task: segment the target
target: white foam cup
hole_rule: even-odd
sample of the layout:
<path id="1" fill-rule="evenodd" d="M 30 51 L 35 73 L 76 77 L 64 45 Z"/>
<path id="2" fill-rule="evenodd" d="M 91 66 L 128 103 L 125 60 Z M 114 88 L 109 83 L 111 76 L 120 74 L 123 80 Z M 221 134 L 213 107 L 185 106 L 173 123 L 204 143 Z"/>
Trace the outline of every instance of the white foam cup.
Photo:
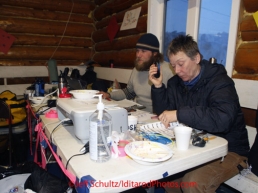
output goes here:
<path id="1" fill-rule="evenodd" d="M 178 126 L 180 127 L 175 127 L 174 130 L 175 137 L 176 141 L 176 145 L 178 150 L 186 150 L 190 147 L 189 146 L 192 130 L 192 128 L 185 126 Z"/>
<path id="2" fill-rule="evenodd" d="M 131 115 L 129 116 L 128 117 L 128 130 L 135 131 L 137 126 L 138 117 L 136 116 Z"/>

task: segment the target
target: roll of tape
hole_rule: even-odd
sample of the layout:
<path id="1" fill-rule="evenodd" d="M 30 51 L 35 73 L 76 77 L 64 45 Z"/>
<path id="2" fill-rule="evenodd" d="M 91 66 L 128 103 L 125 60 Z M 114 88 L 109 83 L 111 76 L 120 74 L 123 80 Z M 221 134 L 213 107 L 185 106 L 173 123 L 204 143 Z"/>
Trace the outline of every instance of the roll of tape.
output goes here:
<path id="1" fill-rule="evenodd" d="M 56 110 L 51 110 L 45 114 L 45 117 L 48 118 L 58 118 L 58 115 Z"/>

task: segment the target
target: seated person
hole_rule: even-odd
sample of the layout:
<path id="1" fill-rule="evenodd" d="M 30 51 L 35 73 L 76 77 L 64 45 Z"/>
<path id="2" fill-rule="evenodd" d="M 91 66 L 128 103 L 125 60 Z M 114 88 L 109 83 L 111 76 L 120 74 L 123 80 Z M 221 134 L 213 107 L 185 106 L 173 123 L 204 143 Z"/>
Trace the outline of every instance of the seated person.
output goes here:
<path id="1" fill-rule="evenodd" d="M 163 60 L 163 55 L 159 51 L 159 42 L 156 36 L 150 33 L 148 33 L 141 36 L 138 41 L 136 45 L 136 53 L 135 66 L 133 70 L 129 80 L 126 88 L 117 90 L 119 91 L 108 93 L 100 92 L 100 94 L 103 94 L 103 98 L 110 98 L 116 100 L 121 100 L 126 99 L 130 100 L 136 98 L 136 102 L 146 107 L 145 111 L 153 112 L 152 106 L 151 95 L 151 83 L 148 79 L 148 73 L 150 66 L 155 62 L 153 61 L 159 60 L 161 65 L 161 69 L 163 76 L 163 82 L 165 86 L 168 79 L 172 77 L 172 70 L 169 64 Z"/>
<path id="2" fill-rule="evenodd" d="M 167 89 L 162 82 L 162 72 L 159 78 L 153 77 L 157 70 L 153 64 L 149 72 L 149 79 L 153 84 L 151 90 L 154 110 L 159 115 L 159 119 L 167 128 L 170 122 L 178 121 L 195 129 L 202 130 L 224 138 L 228 141 L 228 153 L 223 162 L 216 160 L 194 169 L 184 175 L 181 182 L 196 182 L 198 186 L 192 187 L 182 188 L 184 193 L 192 192 L 196 193 L 213 192 L 218 188 L 220 184 L 239 173 L 237 166 L 241 165 L 246 168 L 246 162 L 249 149 L 249 145 L 246 127 L 243 114 L 241 110 L 237 93 L 233 81 L 228 75 L 223 65 L 215 63 L 211 65 L 208 61 L 203 60 L 197 44 L 190 35 L 180 35 L 170 42 L 167 53 L 169 60 L 176 74 L 167 82 Z"/>
<path id="3" fill-rule="evenodd" d="M 94 61 L 91 61 L 91 60 L 86 63 L 86 72 L 81 76 L 81 80 L 85 81 L 87 84 L 87 89 L 91 89 L 96 90 L 107 92 L 107 86 L 104 81 L 100 80 L 97 79 L 97 73 L 94 71 L 94 67 L 100 67 L 100 65 Z"/>
<path id="4" fill-rule="evenodd" d="M 94 66 L 93 65 L 89 65 L 88 67 L 87 65 L 86 71 L 81 77 L 81 79 L 87 83 L 87 85 L 92 85 L 97 79 L 97 74 L 94 70 Z"/>

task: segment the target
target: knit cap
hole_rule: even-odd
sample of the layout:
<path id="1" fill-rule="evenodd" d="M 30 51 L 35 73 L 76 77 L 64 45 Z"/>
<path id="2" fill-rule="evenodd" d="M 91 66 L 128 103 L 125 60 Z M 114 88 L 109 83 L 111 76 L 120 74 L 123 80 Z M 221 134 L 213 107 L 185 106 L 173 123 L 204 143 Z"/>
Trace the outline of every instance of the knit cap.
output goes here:
<path id="1" fill-rule="evenodd" d="M 139 39 L 136 45 L 136 48 L 147 50 L 149 50 L 155 52 L 159 52 L 159 42 L 156 36 L 150 33 L 145 33 L 147 34 L 142 35 Z"/>

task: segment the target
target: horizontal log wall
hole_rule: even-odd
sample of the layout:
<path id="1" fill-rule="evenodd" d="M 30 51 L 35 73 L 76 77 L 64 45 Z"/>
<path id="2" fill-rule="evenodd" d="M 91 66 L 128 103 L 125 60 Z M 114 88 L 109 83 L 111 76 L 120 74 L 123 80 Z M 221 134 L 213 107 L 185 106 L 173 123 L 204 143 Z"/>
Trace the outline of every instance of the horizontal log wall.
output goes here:
<path id="1" fill-rule="evenodd" d="M 92 38 L 95 44 L 95 50 L 93 60 L 97 62 L 102 66 L 106 67 L 110 67 L 109 60 L 112 59 L 114 60 L 114 68 L 134 68 L 135 51 L 135 47 L 136 43 L 140 36 L 142 34 L 147 32 L 147 20 L 148 0 L 111 0 L 107 1 L 95 0 L 96 6 L 93 16 L 95 21 L 96 31 L 93 32 Z M 120 30 L 122 24 L 125 13 L 130 10 L 138 8 L 141 7 L 140 16 L 136 28 L 121 31 L 119 30 L 116 35 L 113 41 L 111 43 L 107 34 L 107 27 L 109 23 L 112 16 L 115 16 Z"/>
<path id="2" fill-rule="evenodd" d="M 34 66 L 47 66 L 47 61 L 52 58 L 56 60 L 58 66 L 77 66 L 85 62 L 90 59 L 94 60 L 103 66 L 109 67 L 109 60 L 113 59 L 115 64 L 114 68 L 127 68 L 132 69 L 134 65 L 135 51 L 135 45 L 141 34 L 147 32 L 147 20 L 148 0 L 72 0 L 54 0 L 0 0 L 0 28 L 12 35 L 16 38 L 11 48 L 7 54 L 0 52 L 0 66 L 19 66 L 23 67 Z M 137 24 L 136 28 L 122 31 L 119 30 L 112 42 L 109 41 L 107 33 L 107 27 L 112 16 L 115 16 L 120 29 L 126 11 L 141 7 L 140 17 Z M 0 85 L 31 83 L 32 77 L 10 78 L 9 76 L 6 78 L 0 78 Z"/>
<path id="3" fill-rule="evenodd" d="M 94 21 L 91 15 L 95 8 L 95 3 L 91 0 L 35 0 L 0 0 L 0 28 L 16 38 L 12 46 L 7 54 L 0 52 L 0 66 L 19 66 L 23 67 L 30 66 L 47 66 L 47 61 L 51 58 L 56 60 L 58 66 L 77 66 L 92 58 L 94 54 L 94 43 L 92 40 L 92 34 L 95 30 Z M 17 84 L 31 83 L 31 78 L 22 77 L 22 79 L 10 78 L 6 81 L 0 80 L 0 84 Z M 36 73 L 34 77 L 38 77 Z"/>
<path id="4" fill-rule="evenodd" d="M 237 46 L 235 61 L 234 72 L 232 76 L 233 78 L 244 79 L 254 80 L 258 80 L 258 67 L 257 58 L 256 60 L 258 53 L 258 28 L 256 24 L 252 14 L 258 11 L 258 5 L 257 0 L 243 0 L 242 3 L 242 9 L 240 12 L 239 19 L 240 17 L 239 24 L 239 29 L 238 34 L 239 34 L 237 42 L 238 48 Z"/>

